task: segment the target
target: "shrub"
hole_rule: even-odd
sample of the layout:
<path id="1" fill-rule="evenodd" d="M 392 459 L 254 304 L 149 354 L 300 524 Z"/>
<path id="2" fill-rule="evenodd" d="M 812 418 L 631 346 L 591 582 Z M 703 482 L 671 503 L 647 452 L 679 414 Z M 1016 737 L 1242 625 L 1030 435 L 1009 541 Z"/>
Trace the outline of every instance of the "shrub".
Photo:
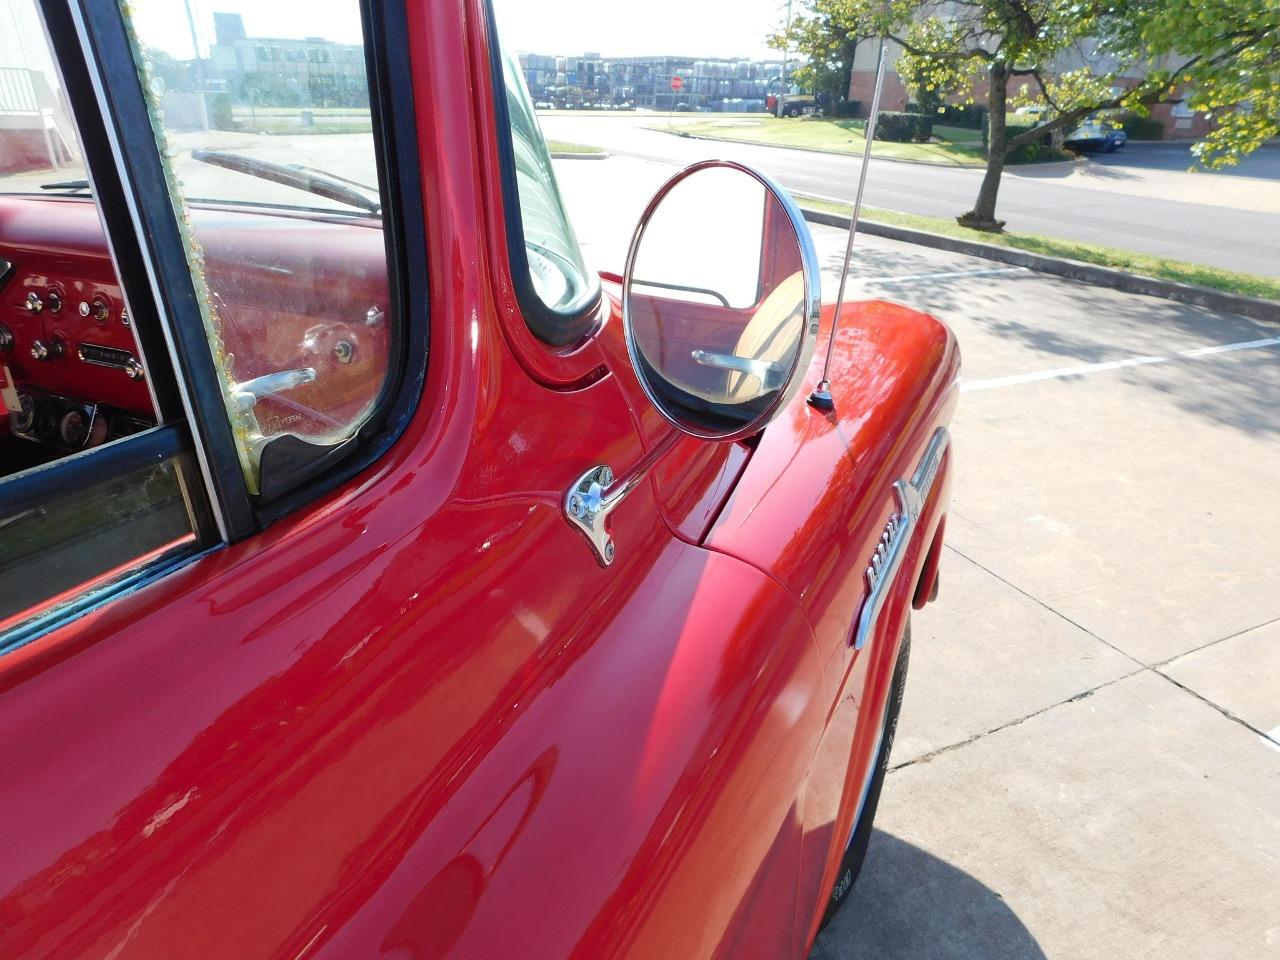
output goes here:
<path id="1" fill-rule="evenodd" d="M 1055 156 L 1051 143 L 1051 134 L 1046 134 L 1019 148 L 1007 158 L 1007 163 L 1026 163 Z M 1011 119 L 1006 121 L 1006 139 L 1012 139 L 1035 127 L 1036 123 L 1015 122 Z M 985 152 L 989 141 L 990 122 L 983 124 L 982 130 L 983 134 L 982 141 Z"/>
<path id="2" fill-rule="evenodd" d="M 927 115 L 903 112 L 882 111 L 878 114 L 875 135 L 875 139 L 893 142 L 927 142 L 932 135 L 933 118 Z"/>
<path id="3" fill-rule="evenodd" d="M 919 113 L 929 116 L 934 123 L 973 129 L 983 128 L 987 107 L 981 104 L 945 104 L 940 107 L 930 107 L 913 102 L 908 102 L 904 110 L 908 113 Z"/>
<path id="4" fill-rule="evenodd" d="M 1143 117 L 1133 113 L 1129 113 L 1122 118 L 1122 128 L 1130 138 L 1138 140 L 1161 140 L 1165 133 L 1163 124 L 1151 117 Z"/>
<path id="5" fill-rule="evenodd" d="M 832 105 L 831 115 L 837 118 L 853 118 L 860 117 L 862 113 L 862 102 L 859 100 L 839 100 Z"/>
<path id="6" fill-rule="evenodd" d="M 207 106 L 210 126 L 215 129 L 222 130 L 235 130 L 231 98 L 226 93 L 221 93 L 209 98 Z"/>
<path id="7" fill-rule="evenodd" d="M 935 122 L 971 129 L 980 129 L 984 127 L 987 109 L 985 105 L 979 104 L 948 104 L 943 107 Z"/>

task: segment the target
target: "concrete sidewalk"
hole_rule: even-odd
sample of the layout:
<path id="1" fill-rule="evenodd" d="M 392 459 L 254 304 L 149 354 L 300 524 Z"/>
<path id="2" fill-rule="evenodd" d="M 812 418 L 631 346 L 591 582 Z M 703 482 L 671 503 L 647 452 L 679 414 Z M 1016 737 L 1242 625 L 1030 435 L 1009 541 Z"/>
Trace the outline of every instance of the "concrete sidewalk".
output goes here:
<path id="1" fill-rule="evenodd" d="M 964 355 L 965 390 L 954 426 L 957 478 L 939 601 L 915 616 L 912 662 L 902 720 L 866 868 L 845 911 L 820 938 L 812 958 L 1260 958 L 1280 956 L 1280 498 L 1280 343 L 1209 353 L 1217 347 L 1280 339 L 1280 327 L 1013 270 L 992 274 L 990 263 L 870 238 L 859 238 L 855 297 L 880 296 L 933 311 L 954 327 Z M 833 286 L 844 235 L 822 227 L 814 229 Z M 1107 362 L 1189 352 L 1201 355 L 1121 368 Z"/>

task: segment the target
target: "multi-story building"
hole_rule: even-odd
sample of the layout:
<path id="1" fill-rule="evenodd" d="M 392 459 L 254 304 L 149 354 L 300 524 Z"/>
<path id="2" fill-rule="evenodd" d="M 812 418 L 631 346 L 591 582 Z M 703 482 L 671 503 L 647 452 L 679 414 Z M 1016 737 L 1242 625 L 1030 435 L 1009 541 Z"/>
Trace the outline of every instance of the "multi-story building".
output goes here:
<path id="1" fill-rule="evenodd" d="M 237 104 L 255 102 L 277 106 L 308 106 L 315 107 L 364 106 L 368 104 L 368 87 L 364 52 L 360 44 L 343 44 L 319 38 L 295 39 L 248 37 L 240 13 L 214 13 L 215 39 L 210 51 L 211 70 L 217 80 L 224 82 L 226 91 Z"/>
<path id="2" fill-rule="evenodd" d="M 661 111 L 681 109 L 740 112 L 764 110 L 766 95 L 777 90 L 782 70 L 782 62 L 727 58 L 699 58 L 664 55 L 602 59 L 597 53 L 571 57 L 553 57 L 536 54 L 521 54 L 520 59 L 533 100 L 561 106 L 625 105 Z M 682 89 L 673 92 L 670 81 L 679 76 Z"/>

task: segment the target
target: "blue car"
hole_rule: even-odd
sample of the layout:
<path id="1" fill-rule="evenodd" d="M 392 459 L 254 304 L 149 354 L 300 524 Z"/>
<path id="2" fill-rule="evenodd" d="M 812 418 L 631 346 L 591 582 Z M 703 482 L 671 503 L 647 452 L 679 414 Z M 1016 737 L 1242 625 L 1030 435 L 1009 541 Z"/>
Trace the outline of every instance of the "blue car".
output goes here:
<path id="1" fill-rule="evenodd" d="M 1125 146 L 1127 142 L 1127 134 L 1121 129 L 1102 117 L 1091 115 L 1084 120 L 1081 125 L 1067 135 L 1063 143 L 1069 148 L 1083 151 L 1094 150 L 1110 153 Z"/>

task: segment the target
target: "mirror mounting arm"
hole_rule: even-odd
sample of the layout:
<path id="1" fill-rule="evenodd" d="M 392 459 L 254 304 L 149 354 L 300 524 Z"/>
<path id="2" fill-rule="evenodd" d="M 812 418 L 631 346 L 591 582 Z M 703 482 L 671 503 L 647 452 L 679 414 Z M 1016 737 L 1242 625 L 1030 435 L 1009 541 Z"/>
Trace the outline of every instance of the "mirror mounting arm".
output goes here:
<path id="1" fill-rule="evenodd" d="M 662 438 L 634 465 L 621 477 L 616 478 L 608 465 L 598 465 L 582 475 L 571 485 L 564 498 L 563 508 L 566 519 L 585 536 L 602 568 L 610 566 L 616 557 L 616 547 L 608 528 L 608 519 L 611 514 L 660 460 L 673 448 L 682 435 L 673 429 Z"/>

